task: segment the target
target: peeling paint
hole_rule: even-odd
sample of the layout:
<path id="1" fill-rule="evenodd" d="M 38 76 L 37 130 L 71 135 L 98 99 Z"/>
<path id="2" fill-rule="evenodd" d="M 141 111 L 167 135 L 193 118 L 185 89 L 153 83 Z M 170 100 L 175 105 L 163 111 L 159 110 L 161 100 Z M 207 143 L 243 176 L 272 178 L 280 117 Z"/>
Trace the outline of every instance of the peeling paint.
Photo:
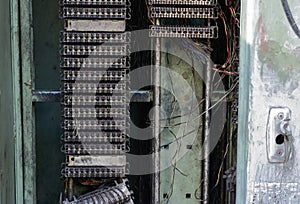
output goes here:
<path id="1" fill-rule="evenodd" d="M 246 132 L 250 132 L 246 136 L 249 140 L 238 144 L 245 144 L 248 151 L 245 158 L 246 166 L 247 171 L 239 172 L 239 175 L 246 174 L 242 178 L 246 179 L 245 186 L 240 187 L 246 191 L 246 198 L 239 197 L 236 202 L 243 203 L 300 203 L 299 187 L 300 185 L 299 166 L 300 129 L 299 123 L 300 117 L 300 104 L 299 100 L 300 94 L 299 80 L 300 76 L 300 41 L 293 32 L 289 24 L 285 15 L 280 1 L 268 0 L 252 0 L 249 2 L 244 2 L 244 11 L 249 13 L 242 21 L 248 25 L 242 32 L 242 38 L 253 39 L 253 42 L 248 40 L 248 44 L 241 44 L 249 50 L 241 49 L 241 65 L 245 63 L 245 67 L 250 73 L 249 78 L 243 75 L 241 84 L 246 84 L 248 79 L 250 84 L 249 89 L 249 95 L 243 97 L 247 97 L 248 101 L 249 110 L 244 110 L 239 114 L 241 118 L 246 117 L 249 121 Z M 283 164 L 272 164 L 268 162 L 266 151 L 266 130 L 269 111 L 270 107 L 279 107 L 284 106 L 290 108 L 292 113 L 293 133 L 294 158 Z M 299 1 L 295 0 L 288 0 L 295 19 L 300 19 L 299 5 Z M 253 15 L 253 11 L 246 7 L 247 4 L 255 5 L 258 15 Z M 247 33 L 248 26 L 249 30 L 256 29 L 255 33 Z M 246 98 L 240 98 L 241 101 L 246 100 Z M 240 171 L 243 164 L 240 163 Z"/>

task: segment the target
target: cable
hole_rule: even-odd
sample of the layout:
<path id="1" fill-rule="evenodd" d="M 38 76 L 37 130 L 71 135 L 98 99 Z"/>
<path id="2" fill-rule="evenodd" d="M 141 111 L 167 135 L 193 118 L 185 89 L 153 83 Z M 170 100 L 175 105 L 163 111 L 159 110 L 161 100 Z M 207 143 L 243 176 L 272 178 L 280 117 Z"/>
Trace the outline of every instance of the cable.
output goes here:
<path id="1" fill-rule="evenodd" d="M 226 146 L 226 148 L 222 161 L 218 171 L 217 181 L 216 182 L 212 189 L 212 190 L 216 188 L 219 183 L 221 175 L 221 172 L 223 168 L 224 161 L 227 155 L 229 148 L 229 142 Z"/>
<path id="2" fill-rule="evenodd" d="M 173 168 L 172 171 L 172 177 L 170 186 L 169 190 L 167 194 L 167 197 L 166 204 L 168 204 L 173 193 L 174 189 L 175 178 L 176 166 L 176 162 L 173 161 L 176 159 L 176 155 L 179 153 L 181 145 L 182 144 L 178 142 L 177 137 L 175 133 L 169 129 L 169 133 L 170 132 L 173 137 L 174 135 L 175 141 L 176 139 L 177 146 L 176 150 L 171 162 Z"/>
<path id="3" fill-rule="evenodd" d="M 294 19 L 293 15 L 291 11 L 288 3 L 287 0 L 281 0 L 281 1 L 284 11 L 289 23 L 292 28 L 294 32 L 298 37 L 299 39 L 300 37 L 300 31 L 298 26 L 297 25 L 297 24 Z"/>
<path id="4" fill-rule="evenodd" d="M 149 21 L 153 26 L 154 24 L 154 23 L 150 15 L 150 8 L 148 4 L 148 0 L 145 0 L 147 9 L 147 14 L 148 12 L 147 16 Z"/>

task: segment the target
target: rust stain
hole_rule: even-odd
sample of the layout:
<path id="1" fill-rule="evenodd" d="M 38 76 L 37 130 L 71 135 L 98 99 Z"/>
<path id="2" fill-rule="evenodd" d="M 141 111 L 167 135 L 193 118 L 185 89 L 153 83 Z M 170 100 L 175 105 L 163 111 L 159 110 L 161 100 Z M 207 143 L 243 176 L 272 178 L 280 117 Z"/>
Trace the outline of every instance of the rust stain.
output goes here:
<path id="1" fill-rule="evenodd" d="M 263 18 L 261 14 L 258 21 L 258 30 L 260 34 L 259 41 L 261 52 L 263 53 L 267 52 L 268 48 L 268 46 L 266 34 L 266 28 L 263 23 Z"/>

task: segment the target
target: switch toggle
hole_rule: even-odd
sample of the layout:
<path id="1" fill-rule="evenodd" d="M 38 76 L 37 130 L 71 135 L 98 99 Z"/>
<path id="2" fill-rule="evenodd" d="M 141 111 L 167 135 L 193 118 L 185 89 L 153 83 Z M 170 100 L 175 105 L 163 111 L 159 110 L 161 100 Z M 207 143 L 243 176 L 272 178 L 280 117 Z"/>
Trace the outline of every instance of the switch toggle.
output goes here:
<path id="1" fill-rule="evenodd" d="M 285 107 L 274 107 L 270 109 L 269 114 L 267 126 L 266 138 L 267 146 L 267 151 L 268 161 L 271 163 L 284 163 L 288 161 L 291 155 L 292 135 L 291 127 L 290 123 L 291 119 L 291 112 L 289 108 Z"/>

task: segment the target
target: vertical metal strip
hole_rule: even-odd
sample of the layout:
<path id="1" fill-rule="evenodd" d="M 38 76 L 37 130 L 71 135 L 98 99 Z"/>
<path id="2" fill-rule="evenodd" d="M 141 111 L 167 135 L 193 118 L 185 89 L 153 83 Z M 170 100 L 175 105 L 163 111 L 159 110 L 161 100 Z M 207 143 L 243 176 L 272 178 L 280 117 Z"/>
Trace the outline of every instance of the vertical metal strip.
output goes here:
<path id="1" fill-rule="evenodd" d="M 159 204 L 160 202 L 160 113 L 159 109 L 160 105 L 160 73 L 161 55 L 160 51 L 161 45 L 160 38 L 155 38 L 155 58 L 154 75 L 154 79 L 153 77 L 155 87 L 154 90 L 154 130 L 155 144 L 154 151 L 155 149 L 154 160 L 154 168 L 155 172 L 154 177 L 154 202 L 155 204 Z M 159 25 L 159 19 L 156 20 L 156 25 Z"/>
<path id="2" fill-rule="evenodd" d="M 203 203 L 205 204 L 209 203 L 209 179 L 210 173 L 209 175 L 210 169 L 210 160 L 209 156 L 210 152 L 210 112 L 209 113 L 210 108 L 210 104 L 211 86 L 211 72 L 212 64 L 211 60 L 208 60 L 207 63 L 205 87 L 205 104 L 204 133 L 204 140 L 206 143 L 204 147 L 204 151 L 205 159 L 203 162 Z M 208 19 L 208 27 L 211 24 L 210 19 Z M 211 44 L 210 41 L 208 39 L 208 45 L 210 48 Z"/>
<path id="3" fill-rule="evenodd" d="M 72 200 L 74 195 L 74 191 L 73 186 L 74 186 L 74 182 L 73 178 L 68 178 L 68 199 L 71 200 Z"/>
<path id="4" fill-rule="evenodd" d="M 35 135 L 35 125 L 34 110 L 32 104 L 32 91 L 34 88 L 34 75 L 33 52 L 33 39 L 32 4 L 31 0 L 21 0 L 20 3 L 20 24 L 21 32 L 21 56 L 22 86 L 23 106 L 23 150 L 24 158 L 23 156 L 24 172 L 24 203 L 36 204 L 36 168 Z"/>
<path id="5" fill-rule="evenodd" d="M 241 65 L 239 81 L 239 90 L 243 90 L 239 92 L 239 105 L 238 122 L 239 120 L 238 132 L 239 138 L 238 136 L 237 166 L 237 178 L 236 199 L 236 203 L 242 203 L 240 204 L 246 203 L 247 176 L 248 146 L 248 137 L 249 133 L 248 128 L 249 93 L 249 76 L 247 67 L 243 66 L 244 64 L 241 59 Z M 241 50 L 240 59 L 245 58 L 244 51 L 248 50 L 247 46 L 241 44 Z"/>
<path id="6" fill-rule="evenodd" d="M 238 119 L 239 123 L 238 127 L 237 156 L 237 176 L 236 199 L 236 203 L 244 204 L 246 202 L 247 180 L 248 142 L 249 133 L 248 129 L 249 101 L 249 88 L 250 90 L 249 82 L 250 78 L 249 74 L 250 56 L 250 46 L 246 40 L 248 31 L 247 24 L 249 27 L 249 21 L 247 12 L 249 4 L 250 6 L 251 10 L 255 2 L 251 1 L 241 1 L 241 27 L 240 54 L 239 85 L 239 100 Z"/>
<path id="7" fill-rule="evenodd" d="M 12 59 L 12 67 L 13 89 L 13 96 L 14 118 L 14 122 L 15 152 L 15 194 L 15 202 L 19 204 L 23 204 L 23 155 L 22 126 L 22 112 L 21 104 L 22 106 L 21 99 L 22 101 L 21 92 L 21 87 L 20 80 L 21 82 L 20 69 L 20 49 L 19 45 L 20 41 L 19 36 L 19 0 L 12 0 L 10 9 L 11 17 L 11 43 L 12 49 L 11 53 Z"/>
<path id="8" fill-rule="evenodd" d="M 204 185 L 203 188 L 204 193 L 203 194 L 203 203 L 209 203 L 209 175 L 210 167 L 209 169 L 210 161 L 209 157 L 210 149 L 210 111 L 209 113 L 210 105 L 211 85 L 211 62 L 209 59 L 207 63 L 206 77 L 205 102 L 205 109 L 204 134 L 204 138 L 206 143 L 204 147 L 205 148 L 204 153 L 205 157 L 206 157 L 204 161 L 203 180 Z"/>

